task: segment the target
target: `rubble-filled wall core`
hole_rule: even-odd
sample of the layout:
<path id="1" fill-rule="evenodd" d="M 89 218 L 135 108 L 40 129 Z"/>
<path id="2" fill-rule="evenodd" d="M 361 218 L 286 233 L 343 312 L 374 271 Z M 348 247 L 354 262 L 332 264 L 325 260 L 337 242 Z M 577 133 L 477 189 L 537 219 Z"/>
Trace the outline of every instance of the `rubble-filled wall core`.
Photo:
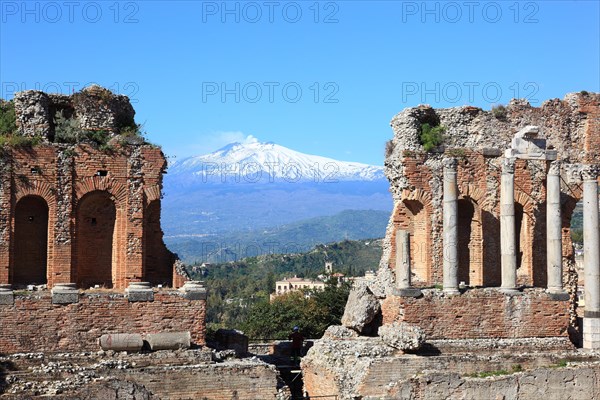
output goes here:
<path id="1" fill-rule="evenodd" d="M 165 286 L 182 285 L 175 267 L 176 257 L 164 246 L 160 224 L 160 207 L 162 176 L 166 167 L 166 160 L 160 148 L 146 143 L 139 137 L 119 135 L 123 127 L 132 127 L 134 112 L 127 97 L 115 95 L 105 89 L 93 86 L 71 96 L 55 95 L 34 91 L 16 93 L 14 101 L 18 135 L 37 139 L 40 143 L 33 145 L 5 146 L 0 157 L 0 283 L 12 284 L 14 288 L 44 284 L 52 287 L 59 283 L 76 283 L 79 288 L 100 287 L 123 289 L 131 282 L 145 281 Z M 57 115 L 77 119 L 80 129 L 108 136 L 108 145 L 103 147 L 86 140 L 69 143 L 57 143 Z"/>

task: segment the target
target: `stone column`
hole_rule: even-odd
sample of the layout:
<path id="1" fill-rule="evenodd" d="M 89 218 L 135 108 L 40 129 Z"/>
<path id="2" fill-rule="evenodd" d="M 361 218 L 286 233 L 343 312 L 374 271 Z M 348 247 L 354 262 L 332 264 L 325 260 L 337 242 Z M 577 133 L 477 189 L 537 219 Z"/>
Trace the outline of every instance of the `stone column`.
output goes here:
<path id="1" fill-rule="evenodd" d="M 560 174 L 561 161 L 552 161 L 547 176 L 546 201 L 547 256 L 547 292 L 553 296 L 558 296 L 556 299 L 568 300 L 568 296 L 565 298 L 566 293 L 563 288 L 562 245 L 562 225 L 560 195 L 561 195 Z"/>
<path id="2" fill-rule="evenodd" d="M 514 193 L 514 184 L 515 158 L 506 158 L 503 160 L 501 180 L 500 207 L 500 223 L 501 245 L 501 275 L 502 281 L 501 286 L 501 290 L 506 293 L 513 293 L 517 292 L 516 279 L 516 270 L 517 266 L 516 249 L 515 220 Z"/>
<path id="3" fill-rule="evenodd" d="M 458 208 L 457 199 L 458 195 L 457 178 L 457 160 L 454 158 L 444 158 L 443 163 L 444 167 L 443 176 L 443 254 L 444 258 L 443 263 L 443 289 L 445 293 L 452 294 L 459 293 L 458 286 L 458 229 L 457 225 L 458 215 Z"/>
<path id="4" fill-rule="evenodd" d="M 583 195 L 584 261 L 584 266 L 585 308 L 583 324 L 583 347 L 587 349 L 600 349 L 600 246 L 598 188 L 597 178 L 599 169 L 595 166 L 585 166 L 582 172 L 583 184 Z"/>
<path id="5" fill-rule="evenodd" d="M 420 290 L 411 287 L 411 270 L 410 247 L 410 233 L 405 230 L 398 229 L 396 232 L 396 256 L 395 263 L 396 287 L 393 294 L 396 295 L 408 297 L 417 297 L 422 294 Z"/>

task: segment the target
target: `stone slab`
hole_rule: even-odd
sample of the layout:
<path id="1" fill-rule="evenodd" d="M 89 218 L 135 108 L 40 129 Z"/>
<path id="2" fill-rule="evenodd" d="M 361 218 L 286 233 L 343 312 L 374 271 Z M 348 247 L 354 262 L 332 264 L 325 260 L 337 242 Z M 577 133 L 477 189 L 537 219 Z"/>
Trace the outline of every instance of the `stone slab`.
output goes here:
<path id="1" fill-rule="evenodd" d="M 549 297 L 549 298 L 555 301 L 568 301 L 570 298 L 569 294 L 566 292 L 549 292 L 547 293 Z"/>
<path id="2" fill-rule="evenodd" d="M 154 293 L 152 289 L 148 290 L 133 290 L 127 289 L 126 294 L 127 299 L 131 302 L 141 302 L 154 301 Z"/>
<path id="3" fill-rule="evenodd" d="M 69 290 L 61 291 L 52 291 L 52 304 L 68 304 L 79 303 L 79 292 L 76 290 L 73 291 Z"/>
<path id="4" fill-rule="evenodd" d="M 405 288 L 401 289 L 397 288 L 392 289 L 392 294 L 395 296 L 409 297 L 413 297 L 417 298 L 422 296 L 423 294 L 421 290 L 417 288 Z"/>

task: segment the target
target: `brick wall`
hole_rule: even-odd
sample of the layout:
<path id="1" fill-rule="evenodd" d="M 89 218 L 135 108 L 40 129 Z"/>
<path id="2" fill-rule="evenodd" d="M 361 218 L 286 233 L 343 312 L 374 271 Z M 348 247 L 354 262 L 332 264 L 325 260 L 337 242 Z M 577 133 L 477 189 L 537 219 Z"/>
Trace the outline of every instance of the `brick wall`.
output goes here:
<path id="1" fill-rule="evenodd" d="M 173 270 L 175 256 L 164 246 L 160 224 L 160 204 L 162 175 L 167 162 L 160 149 L 150 145 L 122 146 L 115 144 L 113 151 L 102 151 L 84 143 L 68 149 L 63 145 L 43 144 L 30 148 L 5 149 L 0 161 L 0 283 L 19 285 L 47 283 L 51 288 L 54 284 L 74 282 L 84 289 L 97 284 L 107 287 L 124 288 L 132 281 L 149 281 L 154 284 L 173 285 L 182 283 Z M 48 227 L 33 230 L 46 223 Z"/>
<path id="2" fill-rule="evenodd" d="M 193 301 L 185 299 L 176 291 L 159 290 L 154 293 L 154 301 L 146 302 L 129 302 L 122 293 L 103 291 L 88 291 L 80 294 L 79 303 L 64 305 L 53 305 L 50 292 L 27 292 L 27 295 L 16 292 L 14 305 L 0 305 L 0 320 L 2 324 L 0 331 L 0 353 L 6 353 L 40 351 L 99 351 L 98 338 L 105 333 L 144 333 L 176 331 L 190 331 L 192 335 L 192 342 L 199 345 L 205 344 L 205 322 L 206 302 L 202 300 Z"/>
<path id="3" fill-rule="evenodd" d="M 507 296 L 495 289 L 475 289 L 456 296 L 448 297 L 443 295 L 441 291 L 427 290 L 422 298 L 410 298 L 390 296 L 385 299 L 382 304 L 383 323 L 387 324 L 396 321 L 405 321 L 420 326 L 426 333 L 428 339 L 506 338 L 545 337 L 566 337 L 569 324 L 569 301 L 552 301 L 542 289 L 527 289 L 521 295 Z"/>

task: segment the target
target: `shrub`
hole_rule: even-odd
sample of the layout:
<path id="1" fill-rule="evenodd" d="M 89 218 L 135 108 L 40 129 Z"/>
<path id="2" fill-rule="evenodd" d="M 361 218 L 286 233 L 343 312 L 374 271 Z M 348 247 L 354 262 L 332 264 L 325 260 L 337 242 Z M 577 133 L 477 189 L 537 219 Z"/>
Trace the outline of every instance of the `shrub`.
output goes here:
<path id="1" fill-rule="evenodd" d="M 421 127 L 420 141 L 426 151 L 429 151 L 443 143 L 443 134 L 445 131 L 445 127 L 441 126 L 432 126 L 428 123 L 424 123 Z"/>
<path id="2" fill-rule="evenodd" d="M 31 147 L 35 146 L 41 142 L 42 138 L 39 136 L 29 137 L 16 134 L 10 135 L 0 135 L 0 147 L 8 146 L 13 147 L 20 147 L 22 148 L 27 147 Z"/>
<path id="3" fill-rule="evenodd" d="M 58 143 L 68 143 L 73 144 L 79 142 L 81 135 L 81 131 L 79 121 L 77 118 L 66 118 L 62 110 L 55 114 L 54 118 L 55 130 L 55 134 L 54 141 Z"/>
<path id="4" fill-rule="evenodd" d="M 12 101 L 6 102 L 0 100 L 0 135 L 9 135 L 15 133 L 17 129 L 16 124 L 16 116 L 14 107 L 14 103 Z"/>
<path id="5" fill-rule="evenodd" d="M 497 119 L 505 119 L 507 115 L 507 111 L 505 106 L 501 105 L 495 105 L 497 106 L 493 106 L 491 111 L 492 111 L 493 116 Z"/>

